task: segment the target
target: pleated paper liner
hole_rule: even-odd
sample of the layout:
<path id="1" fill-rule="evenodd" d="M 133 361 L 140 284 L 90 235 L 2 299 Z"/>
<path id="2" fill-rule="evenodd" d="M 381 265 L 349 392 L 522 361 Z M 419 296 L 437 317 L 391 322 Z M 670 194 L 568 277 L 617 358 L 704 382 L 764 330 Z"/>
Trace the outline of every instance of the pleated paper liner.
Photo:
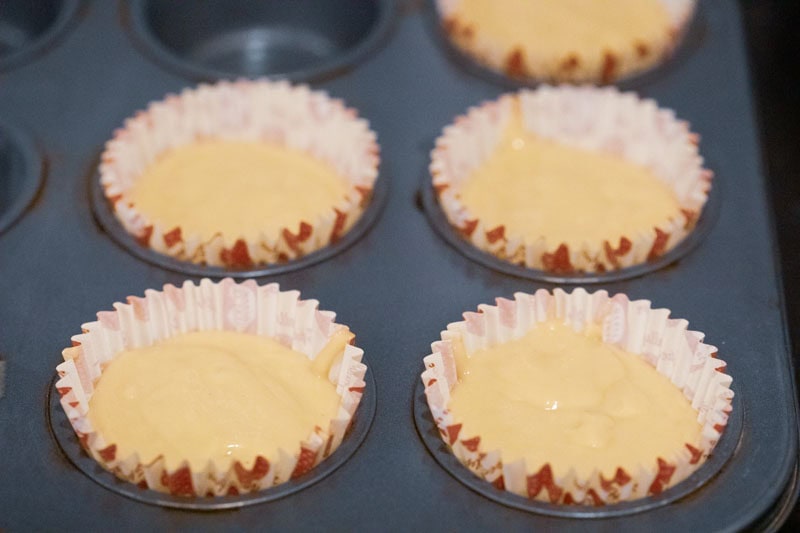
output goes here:
<path id="1" fill-rule="evenodd" d="M 635 83 L 673 61 L 681 48 L 696 16 L 697 0 L 659 0 L 669 17 L 670 27 L 666 36 L 654 36 L 646 41 L 632 42 L 628 48 L 598 50 L 598 58 L 583 57 L 578 51 L 565 48 L 560 57 L 549 57 L 543 54 L 530 56 L 531 51 L 518 47 L 507 48 L 481 31 L 480 22 L 462 20 L 459 16 L 458 9 L 463 0 L 432 0 L 437 24 L 442 35 L 442 39 L 459 57 L 461 63 L 468 67 L 473 64 L 497 81 L 507 84 L 512 82 L 530 85 L 540 82 L 555 83 Z"/>
<path id="2" fill-rule="evenodd" d="M 108 209 L 132 239 L 118 239 L 126 247 L 136 240 L 138 246 L 179 261 L 234 272 L 263 270 L 272 265 L 283 265 L 303 258 L 343 240 L 368 210 L 372 219 L 382 200 L 374 201 L 373 196 L 378 172 L 379 150 L 375 134 L 353 109 L 319 91 L 282 82 L 240 80 L 200 86 L 151 104 L 148 109 L 127 120 L 123 129 L 117 130 L 101 156 L 99 182 L 107 203 L 106 208 L 95 206 L 95 212 L 104 226 L 113 226 L 106 217 Z M 347 183 L 347 196 L 313 220 L 298 220 L 294 227 L 262 229 L 258 240 L 251 242 L 239 235 L 224 235 L 220 232 L 208 238 L 188 232 L 181 227 L 169 227 L 139 211 L 129 196 L 129 190 L 143 171 L 168 149 L 190 144 L 199 138 L 242 141 L 266 141 L 299 150 L 331 166 Z M 367 229 L 363 226 L 357 229 L 361 235 Z"/>
<path id="3" fill-rule="evenodd" d="M 84 334 L 73 336 L 73 347 L 64 351 L 65 362 L 59 365 L 56 388 L 61 399 L 52 394 L 50 414 L 52 428 L 61 447 L 79 468 L 103 485 L 135 498 L 168 506 L 195 508 L 233 507 L 274 499 L 303 488 L 330 473 L 353 453 L 365 435 L 374 412 L 374 384 L 365 379 L 367 368 L 361 361 L 363 350 L 347 344 L 339 361 L 332 366 L 328 376 L 340 396 L 339 413 L 326 428 L 309 428 L 309 437 L 294 450 L 282 450 L 278 462 L 271 464 L 263 458 L 256 458 L 252 471 L 235 462 L 226 470 L 210 465 L 203 470 L 192 471 L 187 462 L 169 471 L 160 456 L 145 465 L 135 453 L 129 457 L 117 457 L 115 444 L 107 441 L 92 426 L 88 413 L 93 387 L 105 367 L 121 350 L 150 345 L 158 340 L 189 331 L 208 330 L 240 331 L 272 338 L 313 359 L 335 333 L 346 327 L 334 323 L 335 313 L 318 310 L 316 300 L 300 300 L 298 291 L 280 291 L 277 284 L 257 285 L 253 280 L 237 284 L 228 278 L 216 284 L 206 279 L 195 285 L 188 281 L 179 288 L 167 284 L 162 291 L 147 290 L 143 298 L 130 297 L 127 304 L 115 303 L 115 311 L 99 312 L 97 321 L 83 325 Z M 362 396 L 371 393 L 363 413 L 358 409 Z M 107 470 L 106 475 L 98 475 L 98 465 Z M 114 482 L 110 473 L 127 482 Z M 340 444 L 346 447 L 337 454 Z"/>
<path id="4" fill-rule="evenodd" d="M 672 111 L 659 108 L 653 100 L 641 100 L 633 93 L 622 93 L 612 88 L 545 86 L 534 91 L 523 90 L 471 109 L 444 130 L 431 154 L 432 186 L 440 207 L 452 228 L 474 247 L 510 264 L 567 278 L 615 271 L 659 260 L 686 239 L 700 220 L 711 186 L 712 173 L 703 167 L 703 160 L 697 150 L 698 136 L 690 131 L 687 122 L 676 119 Z M 585 242 L 573 250 L 564 243 L 549 241 L 546 234 L 531 243 L 507 230 L 503 224 L 490 227 L 470 211 L 460 198 L 460 189 L 464 181 L 493 153 L 518 101 L 525 128 L 538 136 L 575 148 L 614 155 L 647 168 L 674 192 L 679 208 L 674 215 L 658 224 L 651 232 L 619 236 L 611 242 Z"/>
<path id="5" fill-rule="evenodd" d="M 604 272 L 578 273 L 556 273 L 512 263 L 480 249 L 464 238 L 463 234 L 452 226 L 440 206 L 429 176 L 424 176 L 418 195 L 419 205 L 423 210 L 431 226 L 440 237 L 461 254 L 467 258 L 492 270 L 516 277 L 556 284 L 576 284 L 583 285 L 608 283 L 640 277 L 669 267 L 682 259 L 700 245 L 714 226 L 718 216 L 723 195 L 721 182 L 717 180 L 709 194 L 708 200 L 691 232 L 673 248 L 658 257 L 640 264 Z"/>
<path id="6" fill-rule="evenodd" d="M 589 293 L 579 288 L 569 294 L 560 289 L 550 292 L 541 289 L 534 294 L 516 293 L 513 300 L 498 298 L 497 306 L 481 305 L 478 313 L 465 313 L 466 321 L 450 324 L 440 340 L 432 344 L 433 353 L 425 359 L 425 370 L 415 398 L 415 419 L 423 440 L 440 463 L 466 485 L 503 504 L 545 514 L 592 517 L 637 512 L 668 503 L 693 491 L 712 478 L 734 451 L 742 425 L 742 413 L 735 411 L 730 376 L 724 373 L 725 363 L 716 357 L 716 348 L 702 342 L 703 334 L 688 330 L 686 320 L 670 319 L 668 310 L 652 309 L 647 300 L 630 301 L 625 295 L 610 296 L 604 291 Z M 504 464 L 501 450 L 483 450 L 476 435 L 460 435 L 458 421 L 453 418 L 447 407 L 450 388 L 457 386 L 451 343 L 463 342 L 468 355 L 475 350 L 517 338 L 542 321 L 561 320 L 579 331 L 591 322 L 602 327 L 603 341 L 640 356 L 660 373 L 670 378 L 698 412 L 698 421 L 702 426 L 701 441 L 676 451 L 673 457 L 653 459 L 652 464 L 642 465 L 635 471 L 618 470 L 613 479 L 604 479 L 598 470 L 585 480 L 573 474 L 554 478 L 548 465 L 525 465 L 522 460 Z"/>

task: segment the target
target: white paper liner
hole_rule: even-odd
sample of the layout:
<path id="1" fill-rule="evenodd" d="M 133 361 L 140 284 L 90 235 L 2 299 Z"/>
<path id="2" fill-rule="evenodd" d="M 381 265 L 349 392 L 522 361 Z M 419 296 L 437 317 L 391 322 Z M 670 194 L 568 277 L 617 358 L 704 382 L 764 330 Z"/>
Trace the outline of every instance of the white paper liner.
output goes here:
<path id="1" fill-rule="evenodd" d="M 150 104 L 147 109 L 126 120 L 124 125 L 105 146 L 100 165 L 100 182 L 116 216 L 125 229 L 143 244 L 159 252 L 185 261 L 231 268 L 243 268 L 295 259 L 335 242 L 346 233 L 361 215 L 370 198 L 378 170 L 379 150 L 375 134 L 354 109 L 320 91 L 312 91 L 306 86 L 293 86 L 284 81 L 240 80 L 199 86 Z M 242 236 L 217 234 L 208 240 L 188 233 L 179 227 L 168 227 L 138 211 L 127 194 L 137 178 L 166 150 L 191 143 L 199 138 L 210 138 L 241 141 L 270 141 L 303 151 L 327 163 L 347 181 L 349 188 L 345 198 L 316 220 L 298 220 L 295 228 L 265 228 L 256 242 L 246 241 Z"/>
<path id="2" fill-rule="evenodd" d="M 364 391 L 366 366 L 360 362 L 364 351 L 349 344 L 331 368 L 328 376 L 341 398 L 337 416 L 326 428 L 309 428 L 309 437 L 293 450 L 279 450 L 279 460 L 272 464 L 264 456 L 258 456 L 249 471 L 237 460 L 225 471 L 211 462 L 202 470 L 192 471 L 186 460 L 173 470 L 168 470 L 162 456 L 143 464 L 137 454 L 118 458 L 114 443 L 108 442 L 94 429 L 88 416 L 89 406 L 95 384 L 107 364 L 123 350 L 143 347 L 182 333 L 203 330 L 223 330 L 240 332 L 273 338 L 289 348 L 303 353 L 313 360 L 335 332 L 347 327 L 334 323 L 335 313 L 318 310 L 317 300 L 299 300 L 299 291 L 280 291 L 277 283 L 259 286 L 252 279 L 237 285 L 231 278 L 216 283 L 204 278 L 197 286 L 187 280 L 180 289 L 167 283 L 162 291 L 146 290 L 144 298 L 129 296 L 127 304 L 114 303 L 114 311 L 99 312 L 97 321 L 82 325 L 83 333 L 72 338 L 73 347 L 63 350 L 64 362 L 57 366 L 59 377 L 56 387 L 61 396 L 60 402 L 85 450 L 105 468 L 119 477 L 142 487 L 179 496 L 216 496 L 252 492 L 282 483 L 305 473 L 336 450 L 349 427 Z"/>
<path id="3" fill-rule="evenodd" d="M 436 0 L 437 10 L 445 32 L 455 45 L 478 62 L 491 69 L 513 77 L 553 82 L 599 82 L 608 83 L 643 71 L 665 61 L 669 58 L 681 40 L 696 8 L 696 0 L 659 0 L 669 16 L 670 26 L 663 34 L 653 36 L 645 42 L 632 42 L 626 49 L 607 49 L 592 56 L 580 56 L 576 50 L 565 49 L 562 54 L 556 57 L 533 50 L 524 50 L 520 47 L 509 49 L 487 36 L 474 21 L 463 20 L 459 14 L 461 0 Z"/>
<path id="4" fill-rule="evenodd" d="M 727 423 L 734 391 L 729 388 L 733 378 L 724 373 L 726 363 L 716 357 L 717 348 L 702 342 L 704 334 L 687 330 L 688 321 L 669 318 L 669 309 L 652 309 L 648 300 L 631 301 L 623 293 L 610 297 L 606 291 L 590 293 L 579 287 L 569 294 L 558 288 L 552 293 L 540 288 L 535 294 L 515 293 L 514 300 L 498 298 L 496 306 L 480 305 L 477 313 L 464 313 L 464 321 L 449 324 L 439 340 L 431 344 L 433 353 L 424 358 L 426 370 L 421 374 L 429 407 L 442 437 L 458 459 L 474 473 L 498 487 L 531 499 L 563 504 L 601 505 L 635 499 L 659 493 L 683 480 L 698 468 L 712 451 Z M 641 357 L 680 389 L 698 414 L 697 420 L 702 426 L 700 443 L 689 443 L 671 457 L 653 458 L 652 464 L 643 464 L 627 471 L 620 466 L 612 479 L 605 479 L 597 469 L 587 478 L 580 478 L 572 468 L 564 477 L 555 477 L 549 464 L 527 466 L 523 460 L 503 464 L 502 451 L 481 449 L 479 435 L 462 435 L 461 425 L 448 410 L 450 392 L 457 383 L 454 350 L 461 349 L 469 356 L 478 350 L 520 338 L 539 323 L 548 320 L 558 320 L 580 332 L 590 323 L 601 325 L 603 341 Z"/>
<path id="5" fill-rule="evenodd" d="M 658 258 L 677 244 L 692 230 L 707 199 L 713 173 L 705 168 L 697 147 L 699 137 L 690 131 L 688 123 L 677 119 L 673 111 L 659 108 L 652 99 L 640 99 L 633 93 L 622 93 L 614 88 L 543 86 L 535 90 L 522 90 L 470 109 L 443 130 L 431 155 L 430 171 L 439 202 L 450 223 L 475 246 L 502 259 L 531 268 L 558 273 L 601 272 L 623 268 Z M 536 135 L 573 147 L 612 154 L 649 169 L 675 193 L 681 210 L 648 233 L 622 235 L 614 242 L 584 242 L 582 246 L 571 249 L 564 243 L 548 241 L 545 235 L 534 242 L 526 242 L 519 236 L 506 234 L 505 226 L 490 227 L 471 212 L 460 200 L 460 188 L 470 174 L 493 154 L 510 119 L 515 98 L 519 101 L 524 127 Z"/>

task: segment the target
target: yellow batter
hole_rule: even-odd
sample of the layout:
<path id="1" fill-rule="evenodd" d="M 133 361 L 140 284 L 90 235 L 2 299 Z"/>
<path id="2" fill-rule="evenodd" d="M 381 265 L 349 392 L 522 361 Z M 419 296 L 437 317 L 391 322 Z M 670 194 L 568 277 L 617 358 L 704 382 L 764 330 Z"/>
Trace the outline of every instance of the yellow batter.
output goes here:
<path id="1" fill-rule="evenodd" d="M 486 37 L 509 51 L 520 47 L 525 58 L 552 58 L 553 62 L 567 61 L 573 55 L 590 64 L 602 63 L 605 52 L 619 53 L 636 48 L 637 44 L 669 39 L 671 24 L 667 11 L 658 0 L 460 0 L 456 5 L 456 16 L 463 25 L 474 28 Z"/>
<path id="2" fill-rule="evenodd" d="M 582 477 L 599 467 L 607 478 L 613 477 L 619 465 L 631 474 L 639 463 L 653 467 L 658 457 L 668 459 L 686 443 L 698 445 L 701 428 L 696 412 L 678 388 L 639 357 L 603 343 L 598 332 L 576 333 L 569 327 L 555 321 L 543 323 L 520 339 L 474 353 L 471 357 L 458 360 L 460 381 L 453 389 L 449 406 L 455 420 L 463 422 L 461 438 L 480 436 L 482 450 L 500 450 L 506 463 L 523 457 L 530 472 L 549 462 L 555 476 L 563 475 L 573 466 Z"/>
<path id="3" fill-rule="evenodd" d="M 503 137 L 494 153 L 465 180 L 460 192 L 460 198 L 471 214 L 484 222 L 488 230 L 504 224 L 507 236 L 522 236 L 526 243 L 533 243 L 544 235 L 551 249 L 564 242 L 573 250 L 587 243 L 601 243 L 606 240 L 616 248 L 622 235 L 631 238 L 642 232 L 652 236 L 655 225 L 662 225 L 679 212 L 679 205 L 673 191 L 648 170 L 612 155 L 574 148 L 536 136 L 523 127 L 521 113 L 515 109 Z"/>
<path id="4" fill-rule="evenodd" d="M 331 213 L 335 205 L 345 198 L 348 189 L 345 180 L 328 165 L 304 152 L 265 142 L 204 140 L 173 149 L 161 155 L 136 181 L 128 193 L 135 207 L 151 221 L 158 221 L 166 232 L 180 225 L 183 236 L 200 235 L 203 240 L 208 240 L 221 231 L 231 243 L 242 236 L 249 242 L 256 242 L 263 231 L 269 238 L 276 238 L 283 227 L 297 233 L 301 220 L 313 224 L 321 215 Z"/>
<path id="5" fill-rule="evenodd" d="M 168 469 L 175 468 L 186 458 L 194 470 L 204 469 L 211 458 L 225 470 L 234 458 L 250 469 L 256 456 L 262 455 L 272 462 L 276 460 L 278 448 L 293 454 L 317 426 L 327 429 L 331 419 L 337 415 L 340 399 L 333 384 L 326 378 L 327 369 L 315 369 L 307 356 L 285 347 L 272 339 L 228 331 L 204 331 L 183 334 L 148 347 L 124 351 L 104 370 L 90 402 L 89 419 L 106 441 L 117 445 L 117 458 L 124 458 L 137 451 L 142 462 L 147 463 L 163 453 Z M 341 355 L 345 340 L 337 337 L 330 342 Z"/>

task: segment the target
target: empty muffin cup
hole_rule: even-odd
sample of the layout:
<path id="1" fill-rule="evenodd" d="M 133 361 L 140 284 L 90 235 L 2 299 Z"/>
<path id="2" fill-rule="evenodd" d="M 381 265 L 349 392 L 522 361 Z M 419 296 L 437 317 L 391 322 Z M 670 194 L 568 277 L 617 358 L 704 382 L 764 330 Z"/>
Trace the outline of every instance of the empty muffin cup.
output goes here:
<path id="1" fill-rule="evenodd" d="M 244 0 L 212 0 L 189 6 L 182 2 L 171 0 L 137 0 L 129 5 L 136 37 L 150 52 L 164 63 L 190 75 L 206 79 L 245 76 L 251 77 L 278 76 L 296 80 L 306 80 L 332 74 L 352 66 L 377 47 L 387 32 L 395 9 L 394 0 L 329 0 L 322 2 L 310 0 L 251 2 Z"/>
<path id="2" fill-rule="evenodd" d="M 40 52 L 52 42 L 64 29 L 77 11 L 79 4 L 79 0 L 39 0 L 32 2 L 25 0 L 4 0 L 0 9 L 0 69 L 17 65 Z"/>
<path id="3" fill-rule="evenodd" d="M 41 185 L 42 179 L 42 169 L 41 160 L 33 141 L 25 133 L 10 125 L 0 123 L 0 235 L 9 228 L 24 212 L 34 198 Z"/>

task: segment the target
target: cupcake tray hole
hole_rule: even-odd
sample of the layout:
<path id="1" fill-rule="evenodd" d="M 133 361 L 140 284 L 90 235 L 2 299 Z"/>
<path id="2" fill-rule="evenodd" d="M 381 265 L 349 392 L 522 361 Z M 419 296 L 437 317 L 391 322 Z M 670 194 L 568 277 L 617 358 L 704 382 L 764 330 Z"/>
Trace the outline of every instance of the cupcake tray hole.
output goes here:
<path id="1" fill-rule="evenodd" d="M 367 435 L 376 411 L 376 386 L 372 373 L 369 369 L 365 377 L 365 391 L 351 426 L 339 447 L 327 458 L 303 476 L 261 491 L 241 495 L 231 496 L 186 498 L 140 488 L 132 483 L 120 479 L 102 467 L 84 451 L 60 403 L 60 397 L 55 388 L 58 377 L 54 377 L 48 389 L 45 414 L 53 436 L 62 452 L 77 469 L 104 488 L 140 502 L 170 508 L 200 511 L 214 511 L 239 508 L 276 500 L 288 496 L 316 483 L 329 475 L 347 461 L 356 451 Z"/>
<path id="2" fill-rule="evenodd" d="M 701 45 L 705 38 L 708 24 L 704 13 L 703 2 L 699 2 L 691 19 L 686 25 L 677 45 L 670 56 L 665 60 L 644 71 L 620 78 L 610 83 L 624 90 L 634 90 L 648 85 L 664 77 L 689 58 Z M 470 55 L 451 42 L 448 36 L 442 28 L 434 0 L 428 0 L 428 23 L 434 39 L 450 60 L 463 70 L 474 76 L 484 79 L 499 86 L 511 88 L 534 87 L 543 82 L 530 78 L 511 77 L 478 62 Z"/>
<path id="3" fill-rule="evenodd" d="M 115 242 L 136 257 L 156 266 L 175 272 L 191 275 L 216 278 L 229 277 L 240 279 L 282 274 L 302 269 L 328 259 L 347 249 L 367 233 L 377 220 L 388 198 L 389 184 L 385 176 L 379 176 L 375 183 L 370 202 L 360 217 L 347 233 L 336 242 L 300 258 L 288 262 L 263 265 L 256 265 L 253 269 L 234 270 L 182 261 L 155 251 L 142 245 L 132 235 L 127 232 L 117 219 L 105 196 L 97 174 L 91 174 L 89 180 L 89 193 L 94 216 L 98 223 Z"/>
<path id="4" fill-rule="evenodd" d="M 138 0 L 131 3 L 131 20 L 135 35 L 148 51 L 167 64 L 191 76 L 208 79 L 242 76 L 252 77 L 267 76 L 285 77 L 296 80 L 311 79 L 351 65 L 375 48 L 389 26 L 394 9 L 394 0 L 299 0 L 287 1 L 209 0 L 189 6 L 184 2 L 173 0 Z"/>
<path id="5" fill-rule="evenodd" d="M 42 178 L 42 164 L 32 140 L 21 132 L 9 126 L 0 124 L 0 234 L 10 227 L 22 214 L 35 196 L 41 184 Z"/>
<path id="6" fill-rule="evenodd" d="M 538 281 L 556 284 L 594 284 L 615 282 L 635 278 L 667 267 L 686 255 L 696 247 L 711 230 L 718 216 L 721 202 L 720 180 L 714 180 L 706 203 L 694 229 L 680 242 L 673 248 L 655 260 L 617 270 L 602 273 L 592 272 L 580 274 L 558 274 L 531 268 L 505 261 L 476 247 L 461 236 L 449 222 L 439 203 L 430 181 L 430 176 L 426 174 L 423 178 L 420 194 L 423 208 L 431 225 L 444 240 L 468 258 L 486 267 L 505 274 Z"/>
<path id="7" fill-rule="evenodd" d="M 491 500 L 509 507 L 533 513 L 570 518 L 607 518 L 629 515 L 654 509 L 688 496 L 692 493 L 699 490 L 715 476 L 735 453 L 742 435 L 743 419 L 743 409 L 740 389 L 734 386 L 735 395 L 732 404 L 732 411 L 726 428 L 712 453 L 703 465 L 686 479 L 657 495 L 616 504 L 597 507 L 582 505 L 558 505 L 530 499 L 496 488 L 490 483 L 478 477 L 461 464 L 442 439 L 434 422 L 427 403 L 422 382 L 418 379 L 414 391 L 413 409 L 415 425 L 423 442 L 438 463 L 450 474 L 467 487 Z"/>
<path id="8" fill-rule="evenodd" d="M 0 4 L 0 68 L 10 66 L 19 62 L 45 47 L 67 24 L 79 6 L 79 0 L 3 0 Z"/>

